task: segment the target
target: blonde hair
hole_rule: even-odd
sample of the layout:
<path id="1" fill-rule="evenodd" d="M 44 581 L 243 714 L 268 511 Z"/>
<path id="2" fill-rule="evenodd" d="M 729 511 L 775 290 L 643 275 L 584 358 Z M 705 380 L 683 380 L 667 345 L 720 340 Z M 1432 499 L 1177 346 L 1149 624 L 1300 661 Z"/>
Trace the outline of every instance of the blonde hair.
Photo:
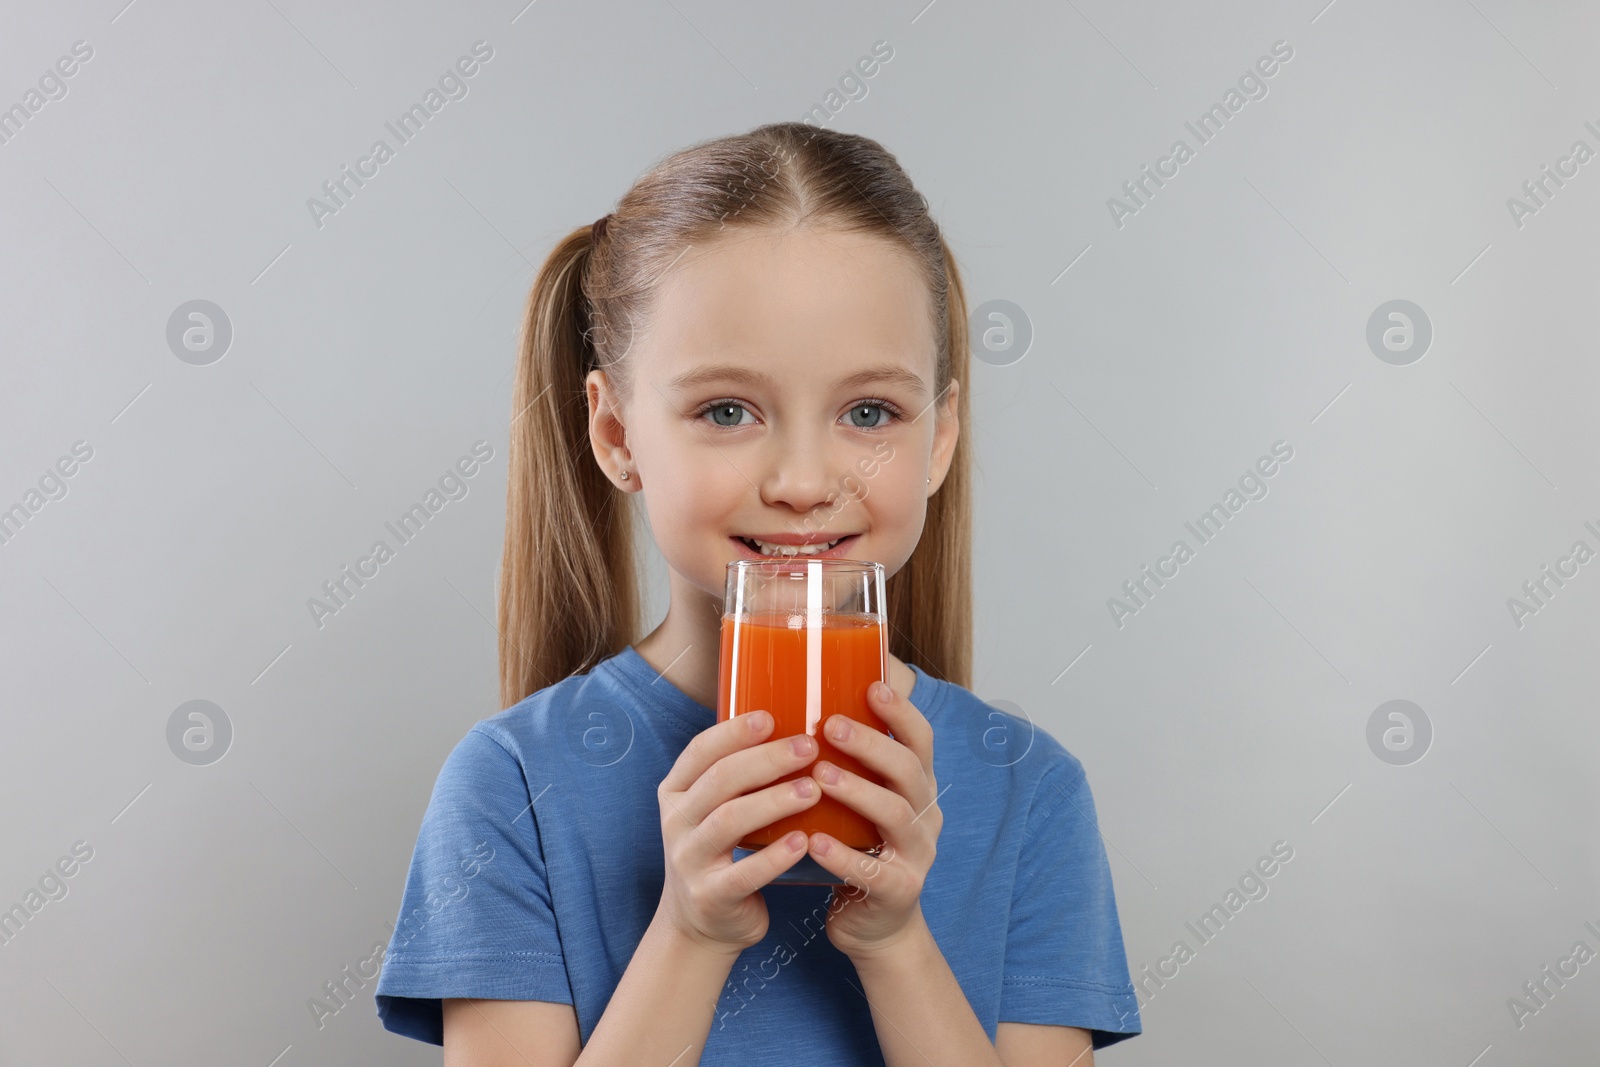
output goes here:
<path id="1" fill-rule="evenodd" d="M 509 444 L 506 531 L 498 590 L 499 654 L 502 707 L 594 665 L 639 640 L 642 621 L 631 496 L 615 487 L 592 456 L 584 381 L 590 369 L 604 369 L 624 403 L 632 388 L 627 341 L 645 328 L 656 283 L 688 246 L 712 242 L 724 229 L 810 226 L 882 236 L 907 253 L 929 286 L 937 342 L 935 396 L 942 398 L 953 379 L 961 382 L 956 403 L 960 431 L 947 475 L 928 503 L 923 533 L 908 562 L 886 582 L 891 653 L 937 677 L 971 688 L 971 497 L 967 309 L 957 264 L 922 196 L 890 152 L 873 139 L 787 121 L 700 143 L 673 154 L 639 178 L 598 232 L 588 224 L 564 237 L 543 264 L 529 294 L 515 377 Z"/>

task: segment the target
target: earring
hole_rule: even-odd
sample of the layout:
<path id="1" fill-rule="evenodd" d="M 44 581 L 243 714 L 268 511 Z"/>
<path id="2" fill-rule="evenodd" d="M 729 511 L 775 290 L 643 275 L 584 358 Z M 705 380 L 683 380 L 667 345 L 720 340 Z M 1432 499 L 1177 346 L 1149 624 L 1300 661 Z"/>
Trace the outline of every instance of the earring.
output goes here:
<path id="1" fill-rule="evenodd" d="M 624 470 L 621 475 L 623 480 L 627 480 L 630 476 L 628 471 Z"/>

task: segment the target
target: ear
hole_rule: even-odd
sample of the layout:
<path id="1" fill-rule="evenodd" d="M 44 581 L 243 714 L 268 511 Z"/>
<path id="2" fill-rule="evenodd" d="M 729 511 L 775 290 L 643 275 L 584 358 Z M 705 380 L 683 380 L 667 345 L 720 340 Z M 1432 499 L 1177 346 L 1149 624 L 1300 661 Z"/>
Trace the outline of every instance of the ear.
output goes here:
<path id="1" fill-rule="evenodd" d="M 926 488 L 930 496 L 939 488 L 948 472 L 959 437 L 959 381 L 952 376 L 944 395 L 935 403 L 936 419 L 935 435 L 929 470 L 932 481 Z"/>
<path id="2" fill-rule="evenodd" d="M 620 416 L 620 402 L 605 371 L 597 369 L 589 372 L 585 380 L 585 391 L 589 415 L 589 438 L 596 461 L 614 485 L 625 492 L 639 489 L 640 481 L 626 442 L 626 428 Z M 624 481 L 620 474 L 625 469 L 630 471 L 630 478 Z"/>

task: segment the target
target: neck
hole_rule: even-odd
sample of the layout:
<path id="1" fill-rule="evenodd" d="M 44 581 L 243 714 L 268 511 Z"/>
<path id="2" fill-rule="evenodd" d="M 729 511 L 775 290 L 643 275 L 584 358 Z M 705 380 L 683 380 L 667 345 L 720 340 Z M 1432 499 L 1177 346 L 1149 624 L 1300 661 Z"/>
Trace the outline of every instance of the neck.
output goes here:
<path id="1" fill-rule="evenodd" d="M 639 655 L 661 676 L 696 701 L 712 709 L 716 709 L 720 650 L 721 601 L 684 582 L 674 572 L 671 576 L 671 600 L 666 618 L 647 636 L 633 646 Z"/>

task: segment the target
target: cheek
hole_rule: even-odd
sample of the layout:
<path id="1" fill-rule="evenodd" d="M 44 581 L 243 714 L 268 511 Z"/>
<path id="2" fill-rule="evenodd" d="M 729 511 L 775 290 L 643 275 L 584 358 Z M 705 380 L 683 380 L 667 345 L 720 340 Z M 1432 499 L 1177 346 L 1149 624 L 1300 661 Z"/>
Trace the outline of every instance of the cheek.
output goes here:
<path id="1" fill-rule="evenodd" d="M 641 418 L 631 442 L 638 450 L 644 487 L 643 496 L 653 518 L 670 525 L 680 525 L 685 518 L 702 512 L 697 502 L 710 495 L 719 473 L 701 453 L 705 447 L 686 437 L 681 428 L 652 419 Z"/>
<path id="2" fill-rule="evenodd" d="M 888 470 L 868 484 L 870 489 L 865 501 L 875 543 L 873 558 L 884 564 L 889 576 L 898 572 L 910 558 L 922 536 L 926 518 L 925 484 L 919 475 L 913 485 L 903 478 L 890 478 Z"/>
<path id="3" fill-rule="evenodd" d="M 895 469 L 892 463 L 880 469 L 876 477 L 860 479 L 865 492 L 863 501 L 869 513 L 874 528 L 883 531 L 912 531 L 920 529 L 925 502 L 923 490 L 926 486 L 919 477 L 914 485 L 906 474 L 907 468 Z"/>
<path id="4" fill-rule="evenodd" d="M 692 541 L 702 541 L 706 534 L 723 531 L 740 511 L 740 503 L 750 488 L 732 465 L 721 457 L 697 455 L 680 450 L 671 457 L 657 452 L 659 460 L 653 464 L 645 489 L 646 506 L 659 544 L 688 546 Z"/>

